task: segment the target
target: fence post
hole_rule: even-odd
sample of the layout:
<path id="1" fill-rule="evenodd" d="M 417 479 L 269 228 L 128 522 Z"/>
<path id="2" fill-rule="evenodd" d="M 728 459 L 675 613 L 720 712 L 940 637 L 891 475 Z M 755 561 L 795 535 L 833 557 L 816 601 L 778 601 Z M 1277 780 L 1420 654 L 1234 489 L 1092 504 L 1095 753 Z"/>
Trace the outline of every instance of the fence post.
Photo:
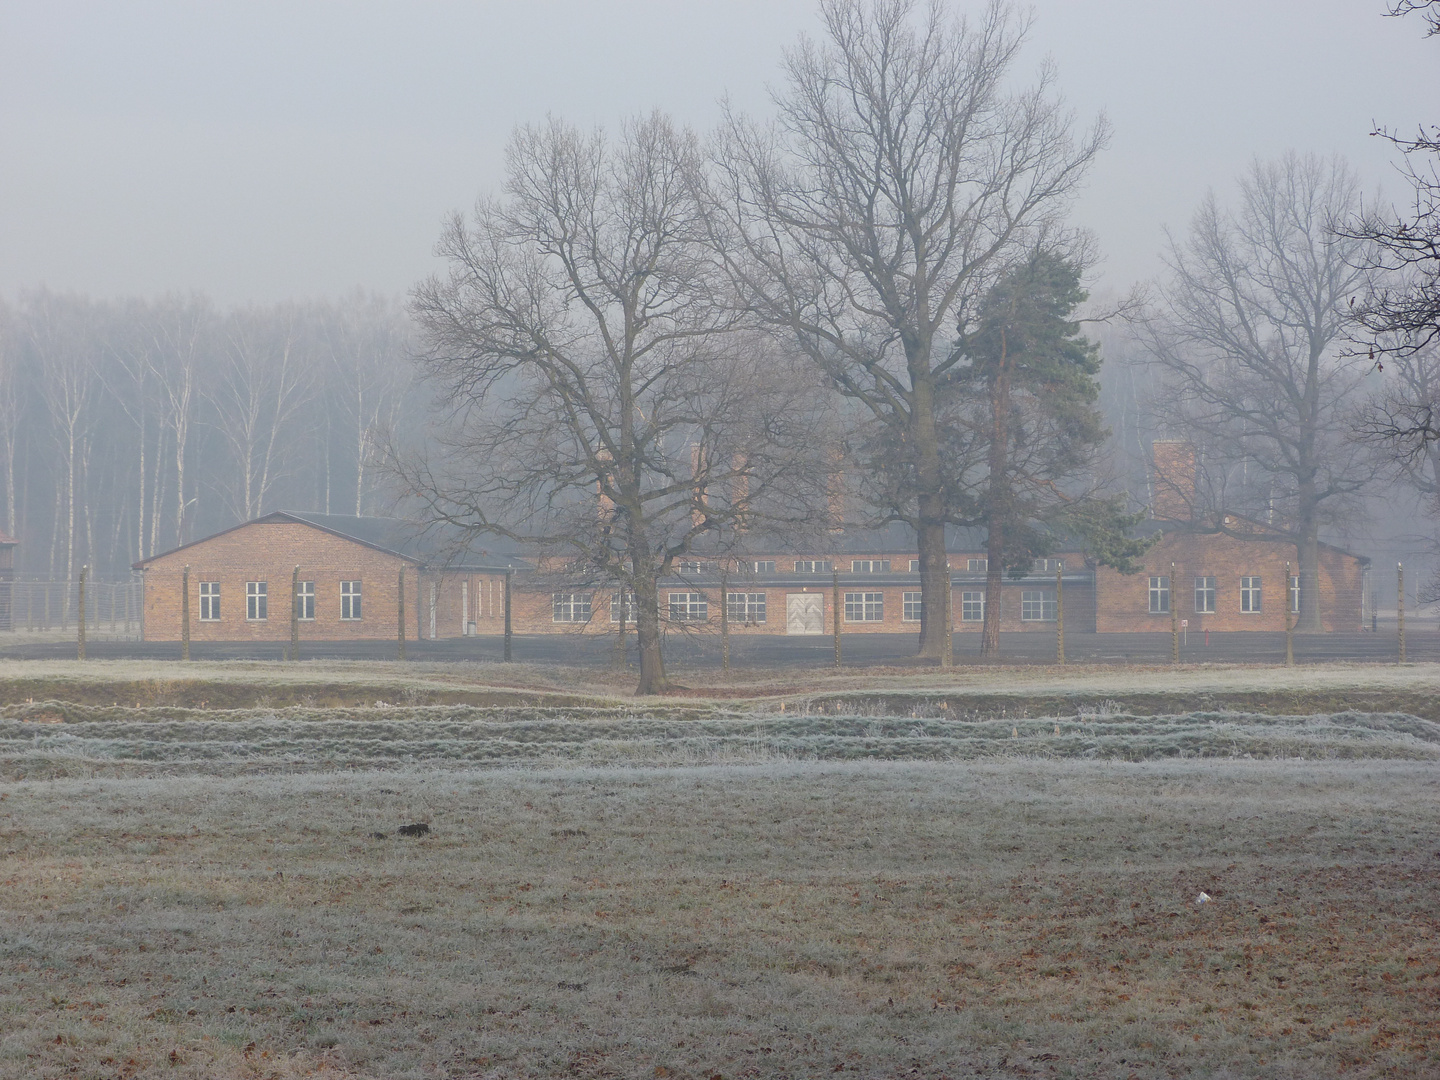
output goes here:
<path id="1" fill-rule="evenodd" d="M 730 669 L 730 658 L 728 584 L 728 565 L 722 563 L 720 591 L 721 638 L 722 652 L 722 671 L 728 673 Z"/>
<path id="2" fill-rule="evenodd" d="M 1180 658 L 1180 647 L 1178 617 L 1178 609 L 1175 596 L 1176 572 L 1176 564 L 1172 561 L 1168 583 L 1167 595 L 1171 618 L 1172 640 L 1172 664 L 1178 666 Z"/>
<path id="3" fill-rule="evenodd" d="M 79 578 L 78 595 L 79 613 L 77 643 L 77 658 L 82 661 L 86 659 L 86 624 L 85 613 L 86 589 L 88 566 L 82 565 Z"/>
<path id="4" fill-rule="evenodd" d="M 1287 561 L 1285 567 L 1285 581 L 1284 602 L 1286 653 L 1285 666 L 1290 667 L 1294 665 L 1293 644 L 1293 629 L 1291 593 L 1291 563 Z"/>
<path id="5" fill-rule="evenodd" d="M 190 621 L 189 576 L 190 568 L 188 564 L 183 567 L 182 576 L 182 598 L 181 603 L 182 625 L 182 638 L 181 659 L 187 662 L 190 658 Z"/>
<path id="6" fill-rule="evenodd" d="M 1063 562 L 1057 565 L 1056 574 L 1057 631 L 1057 664 L 1062 665 L 1066 664 L 1065 653 L 1063 609 Z"/>
<path id="7" fill-rule="evenodd" d="M 508 569 L 505 573 L 504 598 L 504 644 L 503 659 L 508 663 L 512 658 L 512 638 L 513 634 L 512 621 L 512 591 L 513 571 Z"/>
<path id="8" fill-rule="evenodd" d="M 397 609 L 398 659 L 403 661 L 406 657 L 405 602 L 405 569 L 402 564 L 398 572 Z"/>
<path id="9" fill-rule="evenodd" d="M 299 574 L 300 568 L 297 564 L 292 571 L 292 587 L 290 629 L 290 653 L 289 660 L 293 662 L 298 661 L 299 629 L 299 611 L 301 600 L 299 593 Z"/>
<path id="10" fill-rule="evenodd" d="M 1397 618 L 1398 640 L 1398 662 L 1402 664 L 1406 663 L 1406 657 L 1404 595 L 1404 581 L 1403 564 L 1397 561 Z"/>
<path id="11" fill-rule="evenodd" d="M 619 581 L 614 603 L 611 604 L 612 613 L 616 614 L 617 635 L 613 665 L 616 670 L 624 671 L 626 667 L 625 622 L 628 611 L 625 595 L 624 581 Z"/>
<path id="12" fill-rule="evenodd" d="M 842 617 L 841 598 L 839 576 L 838 570 L 832 570 L 833 586 L 832 603 L 834 622 L 834 662 L 836 668 L 840 668 L 842 664 L 842 642 L 841 637 Z"/>

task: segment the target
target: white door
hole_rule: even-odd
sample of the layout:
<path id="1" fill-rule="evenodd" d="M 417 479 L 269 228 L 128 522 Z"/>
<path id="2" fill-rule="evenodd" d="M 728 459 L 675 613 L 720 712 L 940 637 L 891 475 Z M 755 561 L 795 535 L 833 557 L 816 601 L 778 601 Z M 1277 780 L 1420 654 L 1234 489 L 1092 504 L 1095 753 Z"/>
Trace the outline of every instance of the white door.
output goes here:
<path id="1" fill-rule="evenodd" d="M 824 619 L 823 594 L 787 594 L 787 634 L 798 635 L 819 635 L 824 633 Z"/>

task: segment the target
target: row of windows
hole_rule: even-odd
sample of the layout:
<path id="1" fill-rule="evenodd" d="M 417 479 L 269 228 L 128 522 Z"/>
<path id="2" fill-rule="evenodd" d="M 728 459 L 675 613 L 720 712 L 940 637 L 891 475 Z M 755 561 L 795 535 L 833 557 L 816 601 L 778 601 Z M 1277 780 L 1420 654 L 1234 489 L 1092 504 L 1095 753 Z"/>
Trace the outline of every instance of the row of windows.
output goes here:
<path id="1" fill-rule="evenodd" d="M 1217 609 L 1217 579 L 1210 575 L 1193 578 L 1193 611 L 1198 614 L 1215 613 Z M 1241 613 L 1260 613 L 1262 609 L 1262 585 L 1260 576 L 1248 575 L 1239 577 L 1239 605 Z M 1169 576 L 1149 577 L 1148 610 L 1151 614 L 1170 614 L 1171 583 Z M 1300 604 L 1300 585 L 1298 575 L 1289 578 L 1289 600 L 1291 613 L 1298 612 Z"/>
<path id="2" fill-rule="evenodd" d="M 849 572 L 856 574 L 869 573 L 891 573 L 892 559 L 852 559 Z M 799 559 L 794 562 L 794 572 L 804 574 L 827 574 L 835 572 L 835 562 L 829 559 Z M 775 574 L 777 565 L 775 560 L 738 560 L 737 571 L 743 574 Z M 700 560 L 679 560 L 675 563 L 676 573 L 693 575 L 708 571 L 708 564 Z M 1031 570 L 1035 573 L 1052 573 L 1065 567 L 1062 559 L 1047 558 L 1033 560 Z M 966 558 L 966 572 L 988 572 L 988 558 Z M 909 559 L 909 573 L 919 573 L 920 559 Z"/>
<path id="3" fill-rule="evenodd" d="M 727 618 L 731 623 L 762 624 L 767 623 L 767 600 L 765 592 L 727 592 Z M 880 592 L 844 592 L 844 621 L 855 623 L 884 621 L 884 594 Z M 705 594 L 696 592 L 670 592 L 666 597 L 668 618 L 676 622 L 703 622 L 709 619 L 709 603 Z M 557 623 L 587 623 L 592 616 L 592 593 L 553 593 L 553 621 Z M 1057 621 L 1058 605 L 1055 590 L 1021 590 L 1021 621 Z M 966 622 L 984 622 L 985 593 L 978 591 L 961 592 L 960 619 Z M 635 603 L 633 594 L 612 592 L 610 596 L 610 623 L 618 623 L 623 609 L 627 624 L 635 621 Z M 907 622 L 920 622 L 923 612 L 922 593 L 915 591 L 902 592 L 902 619 Z"/>
<path id="4" fill-rule="evenodd" d="M 245 584 L 245 616 L 247 621 L 266 621 L 268 617 L 268 581 L 252 581 Z M 213 622 L 221 620 L 221 582 L 199 582 L 199 621 Z M 340 619 L 348 621 L 361 619 L 362 596 L 361 581 L 341 581 L 340 586 Z M 315 581 L 298 582 L 295 598 L 296 616 L 303 621 L 315 620 L 316 604 Z"/>

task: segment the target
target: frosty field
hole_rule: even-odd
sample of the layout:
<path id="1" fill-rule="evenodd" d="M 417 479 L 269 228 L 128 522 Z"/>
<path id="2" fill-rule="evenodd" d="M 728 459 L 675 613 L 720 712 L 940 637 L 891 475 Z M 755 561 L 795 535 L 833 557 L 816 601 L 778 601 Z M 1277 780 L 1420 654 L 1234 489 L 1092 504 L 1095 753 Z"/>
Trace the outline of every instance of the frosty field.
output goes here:
<path id="1" fill-rule="evenodd" d="M 1440 733 L 1434 669 L 1177 672 L 1148 684 L 1102 670 L 994 675 L 840 677 L 784 687 L 739 677 L 668 702 L 636 702 L 617 687 L 571 684 L 563 673 L 397 670 L 215 666 L 178 682 L 148 668 L 18 665 L 0 684 L 0 1077 L 819 1076 L 1440 1076 Z M 400 838 L 397 826 L 427 821 L 429 836 Z"/>

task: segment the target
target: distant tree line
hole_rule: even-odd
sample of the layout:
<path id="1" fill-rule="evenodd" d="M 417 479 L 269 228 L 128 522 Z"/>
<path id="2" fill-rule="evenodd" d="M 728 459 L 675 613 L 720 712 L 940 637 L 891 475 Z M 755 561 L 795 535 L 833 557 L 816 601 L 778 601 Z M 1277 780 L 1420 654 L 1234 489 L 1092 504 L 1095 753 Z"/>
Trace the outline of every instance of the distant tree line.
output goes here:
<path id="1" fill-rule="evenodd" d="M 371 470 L 374 446 L 411 407 L 410 321 L 398 300 L 358 293 L 336 302 L 284 303 L 222 310 L 200 295 L 107 301 L 39 289 L 0 309 L 0 526 L 19 540 L 18 571 L 25 576 L 71 581 L 87 563 L 101 579 L 123 578 L 135 561 L 276 508 L 292 507 L 355 515 L 379 509 L 380 478 Z"/>

